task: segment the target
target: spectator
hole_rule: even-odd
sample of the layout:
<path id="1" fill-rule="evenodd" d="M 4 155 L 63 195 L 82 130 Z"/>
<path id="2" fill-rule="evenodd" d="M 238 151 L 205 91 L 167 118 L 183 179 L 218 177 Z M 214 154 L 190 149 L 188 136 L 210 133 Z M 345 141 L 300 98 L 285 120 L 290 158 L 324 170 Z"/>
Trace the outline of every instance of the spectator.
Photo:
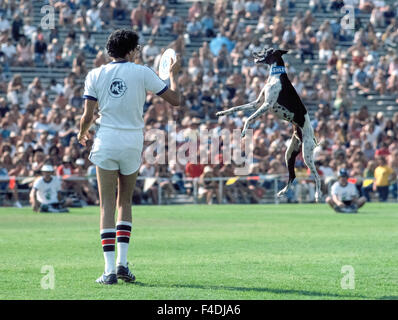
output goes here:
<path id="1" fill-rule="evenodd" d="M 258 0 L 248 0 L 247 2 L 246 0 L 245 6 L 246 18 L 249 19 L 258 19 L 261 13 L 261 6 Z"/>
<path id="2" fill-rule="evenodd" d="M 23 33 L 22 32 L 24 22 L 23 21 L 19 13 L 15 13 L 17 14 L 14 14 L 12 23 L 11 30 L 12 39 L 17 42 L 19 41 L 19 39 Z"/>
<path id="3" fill-rule="evenodd" d="M 97 196 L 97 192 L 89 182 L 89 181 L 85 179 L 83 180 L 78 180 L 73 183 L 80 185 L 79 186 L 77 194 L 80 200 L 83 201 L 83 204 L 88 203 L 86 204 L 93 205 L 99 205 L 99 200 Z M 83 178 L 87 177 L 88 173 L 86 169 L 85 168 L 85 159 L 81 158 L 80 158 L 76 160 L 76 168 L 73 172 L 73 176 Z"/>
<path id="4" fill-rule="evenodd" d="M 17 44 L 16 51 L 16 59 L 15 64 L 18 66 L 23 66 L 21 67 L 28 66 L 33 66 L 32 52 L 32 48 L 30 43 L 28 42 L 26 37 L 24 35 L 22 38 L 21 36 L 19 43 Z"/>
<path id="5" fill-rule="evenodd" d="M 202 14 L 202 2 L 193 2 L 191 6 L 188 11 L 188 21 L 193 21 L 195 17 L 200 17 Z"/>
<path id="6" fill-rule="evenodd" d="M 373 191 L 378 193 L 379 201 L 386 202 L 388 198 L 389 194 L 389 187 L 396 178 L 395 172 L 392 168 L 388 166 L 386 158 L 383 155 L 377 158 L 378 165 L 375 169 L 374 173 L 375 181 L 373 184 Z"/>
<path id="7" fill-rule="evenodd" d="M 141 2 L 139 2 L 137 6 L 132 11 L 130 16 L 131 22 L 131 23 L 133 26 L 137 26 L 139 31 L 141 31 L 145 23 L 145 21 L 146 11 Z"/>
<path id="8" fill-rule="evenodd" d="M 311 10 L 312 13 L 318 12 L 320 8 L 325 14 L 326 10 L 326 5 L 324 1 L 325 0 L 310 0 L 309 2 L 309 6 Z"/>
<path id="9" fill-rule="evenodd" d="M 23 36 L 25 36 L 30 43 L 34 43 L 36 39 L 38 33 L 38 29 L 33 23 L 33 21 L 31 17 L 25 17 L 24 19 L 23 32 Z"/>
<path id="10" fill-rule="evenodd" d="M 306 35 L 304 34 L 299 34 L 296 39 L 296 43 L 299 49 L 301 61 L 304 63 L 305 59 L 306 56 L 309 55 L 313 61 L 314 57 L 314 55 L 312 45 L 310 41 Z"/>
<path id="11" fill-rule="evenodd" d="M 111 27 L 112 22 L 113 14 L 114 9 L 111 4 L 111 0 L 101 0 L 98 5 L 100 12 L 100 18 L 103 22 L 106 27 Z"/>
<path id="12" fill-rule="evenodd" d="M 0 162 L 0 178 L 5 179 L 9 178 L 9 181 L 0 181 L 0 204 L 4 206 L 12 205 L 18 208 L 22 208 L 21 202 L 19 202 L 17 189 L 15 187 L 15 179 L 12 186 L 12 178 L 9 176 L 14 176 L 13 169 L 7 169 L 8 165 L 4 164 L 4 160 L 7 162 L 6 158 L 9 158 L 9 153 L 4 153 Z"/>
<path id="13" fill-rule="evenodd" d="M 62 27 L 66 27 L 70 26 L 73 22 L 73 13 L 72 8 L 69 4 L 71 3 L 59 2 L 56 4 L 56 8 L 60 9 L 59 10 L 59 22 Z"/>
<path id="14" fill-rule="evenodd" d="M 11 28 L 11 25 L 4 13 L 0 13 L 0 33 L 8 32 Z"/>
<path id="15" fill-rule="evenodd" d="M 30 195 L 30 201 L 33 211 L 38 212 L 52 212 L 56 213 L 65 212 L 70 212 L 66 207 L 69 203 L 69 201 L 63 201 L 61 192 L 62 190 L 61 181 L 57 177 L 52 175 L 54 171 L 52 165 L 46 164 L 41 168 L 42 176 L 37 179 L 34 183 Z"/>
<path id="16" fill-rule="evenodd" d="M 1 52 L 3 52 L 5 56 L 5 60 L 4 63 L 7 67 L 13 65 L 14 61 L 17 51 L 15 46 L 12 41 L 12 38 L 8 38 L 7 42 L 2 44 L 0 48 Z"/>
<path id="17" fill-rule="evenodd" d="M 189 35 L 189 36 L 194 38 L 202 35 L 202 24 L 200 21 L 200 14 L 196 14 L 193 20 L 188 23 L 187 26 L 187 32 Z"/>
<path id="18" fill-rule="evenodd" d="M 113 19 L 120 20 L 122 21 L 126 19 L 127 9 L 127 4 L 128 6 L 127 0 L 112 0 L 111 5 L 111 6 L 113 9 Z"/>
<path id="19" fill-rule="evenodd" d="M 102 19 L 100 7 L 100 6 L 99 2 L 96 6 L 95 4 L 87 10 L 87 25 L 89 29 L 95 32 L 101 31 L 103 27 L 104 23 Z"/>
<path id="20" fill-rule="evenodd" d="M 87 32 L 88 30 L 87 19 L 87 6 L 83 5 L 81 5 L 74 16 L 74 21 L 73 23 L 79 27 L 83 32 Z M 52 40 L 50 37 L 50 41 Z"/>
<path id="21" fill-rule="evenodd" d="M 365 204 L 366 200 L 364 197 L 360 197 L 356 188 L 354 184 L 348 182 L 348 172 L 345 168 L 341 168 L 339 172 L 338 182 L 337 180 L 332 186 L 331 195 L 326 198 L 326 202 L 337 212 L 346 213 L 354 213 Z"/>
<path id="22" fill-rule="evenodd" d="M 36 65 L 41 65 L 42 63 L 45 59 L 47 50 L 47 43 L 45 42 L 43 34 L 39 33 L 41 34 L 38 34 L 37 39 L 34 45 L 34 61 Z"/>
<path id="23" fill-rule="evenodd" d="M 204 199 L 205 200 L 207 204 L 212 204 L 214 196 L 216 197 L 218 204 L 222 203 L 222 200 L 218 191 L 218 186 L 219 182 L 212 180 L 211 179 L 215 177 L 213 170 L 211 166 L 208 166 L 204 167 L 203 172 L 200 176 L 199 183 L 198 196 L 200 200 Z"/>
<path id="24" fill-rule="evenodd" d="M 214 37 L 215 35 L 214 24 L 214 20 L 212 14 L 207 10 L 201 20 L 202 30 L 202 34 L 206 36 L 207 37 Z"/>
<path id="25" fill-rule="evenodd" d="M 170 203 L 171 198 L 176 194 L 176 190 L 175 190 L 171 180 L 172 176 L 170 171 L 168 169 L 168 165 L 166 164 L 157 164 L 156 166 L 155 173 L 155 177 L 160 178 L 157 182 L 159 184 L 163 197 L 164 200 L 165 198 L 167 204 Z"/>
<path id="26" fill-rule="evenodd" d="M 29 97 L 28 93 L 25 89 L 25 86 L 23 85 L 22 76 L 19 74 L 15 74 L 9 84 L 7 92 L 7 97 L 8 101 L 12 104 L 17 104 L 24 108 L 26 107 L 29 101 Z"/>
<path id="27" fill-rule="evenodd" d="M 355 88 L 361 90 L 365 93 L 369 93 L 371 89 L 371 82 L 366 72 L 364 71 L 365 65 L 362 63 L 359 67 L 359 68 L 355 70 L 352 81 Z"/>
<path id="28" fill-rule="evenodd" d="M 369 161 L 363 173 L 362 193 L 368 202 L 371 202 L 370 192 L 374 191 L 373 190 L 374 178 L 374 172 L 377 165 L 378 164 L 374 161 Z"/>
<path id="29" fill-rule="evenodd" d="M 158 46 L 155 44 L 153 39 L 149 39 L 147 44 L 143 47 L 142 52 L 142 56 L 144 63 L 149 64 L 147 65 L 152 66 L 154 63 L 155 57 L 159 54 L 160 50 Z"/>

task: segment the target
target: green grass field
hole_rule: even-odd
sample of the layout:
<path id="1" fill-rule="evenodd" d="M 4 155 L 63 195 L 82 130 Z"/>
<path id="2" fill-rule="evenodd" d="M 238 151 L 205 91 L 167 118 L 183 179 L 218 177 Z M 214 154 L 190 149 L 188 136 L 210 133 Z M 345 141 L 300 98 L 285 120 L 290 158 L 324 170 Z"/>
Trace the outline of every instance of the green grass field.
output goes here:
<path id="1" fill-rule="evenodd" d="M 0 299 L 177 299 L 181 300 L 224 299 L 398 299 L 398 204 L 383 204 L 374 203 L 366 205 L 357 215 L 335 214 L 325 204 L 293 205 L 226 205 L 142 206 L 133 208 L 133 231 L 129 254 L 130 265 L 137 278 L 137 284 L 120 283 L 114 286 L 100 286 L 93 281 L 103 272 L 103 258 L 99 235 L 99 210 L 97 206 L 71 210 L 69 214 L 37 214 L 28 209 L 0 208 Z M 355 273 L 355 289 L 342 289 L 341 282 L 346 273 L 342 273 L 342 266 L 353 266 Z M 46 273 L 41 273 L 43 266 L 50 266 L 54 269 L 55 289 L 42 289 L 41 282 Z"/>

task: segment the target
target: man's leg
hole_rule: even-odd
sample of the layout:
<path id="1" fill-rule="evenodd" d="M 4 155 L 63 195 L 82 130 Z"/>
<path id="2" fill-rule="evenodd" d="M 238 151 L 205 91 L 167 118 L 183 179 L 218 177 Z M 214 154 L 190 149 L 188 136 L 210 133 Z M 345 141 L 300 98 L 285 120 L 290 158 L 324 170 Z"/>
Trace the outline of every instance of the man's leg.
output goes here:
<path id="1" fill-rule="evenodd" d="M 380 186 L 376 188 L 378 189 L 377 190 L 379 195 L 379 201 L 382 202 L 386 202 L 388 198 L 389 188 L 388 186 Z"/>
<path id="2" fill-rule="evenodd" d="M 364 187 L 362 188 L 362 192 L 367 201 L 367 202 L 371 202 L 370 192 L 372 192 L 373 188 L 373 182 L 372 184 L 366 187 Z"/>
<path id="3" fill-rule="evenodd" d="M 333 200 L 331 196 L 330 198 L 329 195 L 325 200 L 325 201 L 331 208 L 335 209 L 336 205 Z"/>
<path id="4" fill-rule="evenodd" d="M 326 203 L 337 212 L 344 212 L 342 211 L 343 207 L 338 206 L 333 200 L 332 197 L 328 196 L 325 200 Z"/>
<path id="5" fill-rule="evenodd" d="M 356 202 L 356 205 L 359 207 L 357 208 L 361 208 L 366 202 L 366 198 L 364 197 L 360 197 Z"/>
<path id="6" fill-rule="evenodd" d="M 118 195 L 117 200 L 118 216 L 116 228 L 117 246 L 118 251 L 117 256 L 117 277 L 127 282 L 131 282 L 135 281 L 135 276 L 129 271 L 128 266 L 127 258 L 132 226 L 132 201 L 133 193 L 135 188 L 138 172 L 137 170 L 134 174 L 128 175 L 119 174 L 118 183 Z"/>
<path id="7" fill-rule="evenodd" d="M 115 256 L 115 241 L 116 237 L 115 220 L 116 196 L 116 188 L 118 173 L 116 170 L 104 170 L 97 166 L 97 175 L 100 203 L 100 210 L 101 214 L 100 219 L 100 224 L 101 242 L 102 244 L 105 262 L 105 270 L 104 275 L 97 280 L 98 283 L 110 284 L 117 283 L 116 275 Z"/>

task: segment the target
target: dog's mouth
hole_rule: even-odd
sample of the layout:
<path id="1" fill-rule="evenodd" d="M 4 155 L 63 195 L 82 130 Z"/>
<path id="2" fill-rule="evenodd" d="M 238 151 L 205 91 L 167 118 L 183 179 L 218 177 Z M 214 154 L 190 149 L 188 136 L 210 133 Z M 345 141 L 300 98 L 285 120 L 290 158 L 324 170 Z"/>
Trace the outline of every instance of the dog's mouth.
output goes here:
<path id="1" fill-rule="evenodd" d="M 263 52 L 253 52 L 254 61 L 256 64 L 265 63 L 266 57 Z"/>
<path id="2" fill-rule="evenodd" d="M 265 63 L 265 57 L 256 57 L 258 58 L 254 58 L 254 62 L 257 64 Z"/>

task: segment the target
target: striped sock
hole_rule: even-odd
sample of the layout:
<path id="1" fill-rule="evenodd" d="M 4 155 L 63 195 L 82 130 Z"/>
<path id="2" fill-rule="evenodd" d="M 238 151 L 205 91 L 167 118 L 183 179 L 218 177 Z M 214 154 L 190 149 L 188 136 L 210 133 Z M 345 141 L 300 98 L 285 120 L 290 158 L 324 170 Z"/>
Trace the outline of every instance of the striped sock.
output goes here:
<path id="1" fill-rule="evenodd" d="M 100 233 L 101 233 L 101 241 L 104 255 L 105 263 L 105 274 L 109 274 L 113 273 L 114 274 L 116 273 L 115 258 L 115 245 L 116 231 L 113 227 L 113 229 L 102 229 Z"/>
<path id="2" fill-rule="evenodd" d="M 117 265 L 121 265 L 122 266 L 127 267 L 127 256 L 132 226 L 131 222 L 122 221 L 118 221 L 116 227 L 117 247 L 118 251 L 117 258 Z"/>

